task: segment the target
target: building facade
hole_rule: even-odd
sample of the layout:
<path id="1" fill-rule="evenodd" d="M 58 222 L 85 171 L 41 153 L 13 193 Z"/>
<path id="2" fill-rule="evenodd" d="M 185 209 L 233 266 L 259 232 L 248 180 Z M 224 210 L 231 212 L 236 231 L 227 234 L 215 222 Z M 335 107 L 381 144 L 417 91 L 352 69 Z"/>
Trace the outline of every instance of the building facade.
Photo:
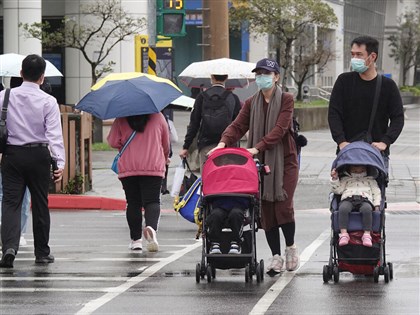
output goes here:
<path id="1" fill-rule="evenodd" d="M 85 20 L 79 12 L 82 5 L 96 0 L 2 0 L 1 5 L 0 53 L 42 54 L 47 59 L 54 63 L 65 76 L 52 79 L 53 91 L 61 104 L 76 104 L 91 88 L 91 68 L 79 51 L 74 49 L 43 49 L 40 40 L 25 38 L 19 24 L 47 21 L 52 25 L 59 25 L 65 16 L 80 23 L 93 23 Z M 409 10 L 415 10 L 419 0 L 323 0 L 333 8 L 338 20 L 337 26 L 323 34 L 335 52 L 336 58 L 330 61 L 324 71 L 313 78 L 308 84 L 323 87 L 332 86 L 337 76 L 341 73 L 349 70 L 350 56 L 349 51 L 351 39 L 359 35 L 371 35 L 380 41 L 379 59 L 377 65 L 380 71 L 392 77 L 397 83 L 401 83 L 399 66 L 388 56 L 389 48 L 388 36 L 397 30 L 397 17 Z M 202 1 L 198 0 L 185 0 L 187 31 L 187 36 L 173 39 L 173 77 L 175 81 L 178 74 L 191 62 L 202 60 Z M 274 53 L 270 46 L 269 36 L 257 36 L 244 32 L 239 36 L 230 36 L 230 57 L 254 62 L 266 56 L 274 57 Z M 135 70 L 135 44 L 134 36 L 114 47 L 108 59 L 115 62 L 113 72 L 126 72 Z M 121 0 L 119 4 L 135 18 L 147 18 L 149 0 Z M 101 48 L 92 46 L 88 53 L 94 55 Z"/>

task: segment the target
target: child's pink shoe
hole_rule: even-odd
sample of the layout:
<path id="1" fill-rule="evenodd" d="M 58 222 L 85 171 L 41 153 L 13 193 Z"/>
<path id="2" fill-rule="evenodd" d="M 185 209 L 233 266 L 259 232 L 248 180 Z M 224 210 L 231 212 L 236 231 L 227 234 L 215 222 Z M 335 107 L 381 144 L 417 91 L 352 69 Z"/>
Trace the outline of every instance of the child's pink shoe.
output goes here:
<path id="1" fill-rule="evenodd" d="M 370 247 L 372 247 L 372 238 L 370 234 L 364 233 L 361 239 L 362 239 L 363 246 Z"/>
<path id="2" fill-rule="evenodd" d="M 348 244 L 350 239 L 349 234 L 347 233 L 340 233 L 339 236 L 339 244 L 337 245 L 342 246 L 344 246 Z"/>

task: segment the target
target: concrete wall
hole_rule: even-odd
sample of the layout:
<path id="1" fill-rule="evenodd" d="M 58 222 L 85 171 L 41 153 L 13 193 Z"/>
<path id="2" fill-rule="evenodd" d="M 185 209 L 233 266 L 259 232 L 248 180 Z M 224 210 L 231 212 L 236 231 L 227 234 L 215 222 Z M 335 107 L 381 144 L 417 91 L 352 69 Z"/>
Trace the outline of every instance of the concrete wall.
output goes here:
<path id="1" fill-rule="evenodd" d="M 328 123 L 328 107 L 315 107 L 311 108 L 294 108 L 294 114 L 298 122 L 299 122 L 301 131 L 315 130 L 329 128 Z M 414 104 L 420 104 L 420 97 L 413 96 L 412 93 L 401 92 L 402 99 L 403 101 L 403 105 Z"/>
<path id="2" fill-rule="evenodd" d="M 315 107 L 311 108 L 294 108 L 294 114 L 296 118 L 300 125 L 300 130 L 303 131 L 322 129 L 328 128 L 328 107 Z"/>

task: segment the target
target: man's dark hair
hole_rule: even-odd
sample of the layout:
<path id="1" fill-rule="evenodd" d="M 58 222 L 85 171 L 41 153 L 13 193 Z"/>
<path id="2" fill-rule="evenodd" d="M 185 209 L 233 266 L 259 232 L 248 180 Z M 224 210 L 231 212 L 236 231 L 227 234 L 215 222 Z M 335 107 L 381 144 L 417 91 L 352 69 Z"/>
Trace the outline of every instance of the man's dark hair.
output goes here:
<path id="1" fill-rule="evenodd" d="M 41 76 L 45 73 L 46 65 L 46 63 L 44 59 L 40 56 L 35 54 L 31 54 L 26 57 L 22 62 L 22 77 L 26 80 L 32 82 L 37 82 Z"/>
<path id="2" fill-rule="evenodd" d="M 213 75 L 215 80 L 219 82 L 223 82 L 227 80 L 228 76 L 229 75 Z"/>
<path id="3" fill-rule="evenodd" d="M 142 132 L 144 131 L 148 121 L 149 121 L 150 115 L 151 114 L 143 114 L 145 115 L 140 115 L 128 116 L 127 119 L 128 123 L 131 128 L 132 129 L 137 131 L 138 132 Z"/>
<path id="4" fill-rule="evenodd" d="M 10 88 L 13 88 L 18 87 L 22 84 L 23 80 L 22 77 L 11 77 L 10 82 Z"/>
<path id="5" fill-rule="evenodd" d="M 361 36 L 356 38 L 351 42 L 351 47 L 355 44 L 359 46 L 364 45 L 366 46 L 366 50 L 368 53 L 369 56 L 372 52 L 375 52 L 378 57 L 379 44 L 378 40 L 375 39 L 375 38 L 368 36 Z"/>

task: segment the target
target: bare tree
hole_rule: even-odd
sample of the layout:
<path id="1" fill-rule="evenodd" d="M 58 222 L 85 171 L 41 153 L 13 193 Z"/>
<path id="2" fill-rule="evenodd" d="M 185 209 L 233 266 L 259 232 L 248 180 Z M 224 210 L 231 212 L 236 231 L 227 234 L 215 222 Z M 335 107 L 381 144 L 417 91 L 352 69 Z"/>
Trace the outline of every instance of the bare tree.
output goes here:
<path id="1" fill-rule="evenodd" d="M 407 74 L 412 67 L 417 68 L 420 62 L 420 13 L 418 12 L 409 12 L 403 15 L 398 18 L 399 26 L 398 33 L 389 36 L 388 39 L 390 41 L 391 51 L 388 55 L 392 58 L 401 66 L 402 74 L 402 85 L 406 85 Z"/>
<path id="2" fill-rule="evenodd" d="M 294 50 L 293 63 L 290 75 L 296 84 L 298 92 L 296 98 L 298 100 L 302 100 L 302 87 L 305 81 L 315 76 L 315 74 L 320 73 L 324 70 L 330 60 L 334 59 L 335 55 L 328 41 L 321 36 L 315 39 L 312 32 L 309 30 L 297 40 L 294 46 Z M 317 32 L 320 34 L 321 30 Z"/>
<path id="3" fill-rule="evenodd" d="M 120 0 L 96 0 L 96 1 L 80 7 L 81 23 L 72 18 L 64 18 L 62 29 L 52 31 L 49 22 L 28 24 L 21 24 L 26 36 L 28 37 L 40 39 L 44 47 L 56 47 L 73 48 L 79 50 L 91 67 L 92 86 L 104 74 L 112 71 L 112 66 L 116 63 L 113 61 L 104 62 L 114 47 L 119 43 L 138 33 L 146 28 L 146 20 L 132 17 L 121 7 Z M 99 52 L 96 54 L 89 54 L 93 49 Z"/>
<path id="4" fill-rule="evenodd" d="M 287 81 L 287 77 L 291 67 L 293 56 L 292 57 L 293 44 L 306 30 L 308 26 L 315 25 L 319 27 L 327 29 L 337 23 L 337 19 L 332 8 L 327 4 L 320 0 L 236 0 L 236 5 L 230 8 L 231 28 L 235 30 L 245 27 L 249 30 L 257 34 L 270 34 L 276 37 L 276 48 L 278 49 L 277 60 L 284 70 L 282 82 L 284 87 Z"/>

